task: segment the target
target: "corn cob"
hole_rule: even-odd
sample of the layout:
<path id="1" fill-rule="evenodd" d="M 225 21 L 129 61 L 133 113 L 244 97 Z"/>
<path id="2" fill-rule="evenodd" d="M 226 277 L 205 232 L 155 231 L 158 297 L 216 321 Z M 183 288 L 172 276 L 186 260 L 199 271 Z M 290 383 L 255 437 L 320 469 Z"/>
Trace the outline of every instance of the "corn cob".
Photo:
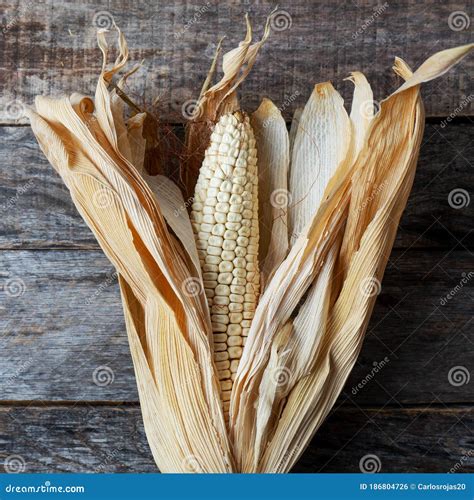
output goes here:
<path id="1" fill-rule="evenodd" d="M 204 287 L 210 310 L 214 345 L 214 358 L 221 387 L 224 412 L 227 418 L 232 385 L 257 303 L 259 291 L 258 246 L 259 242 L 257 154 L 254 136 L 248 116 L 240 112 L 222 116 L 216 124 L 200 170 L 196 186 L 191 215 L 203 276 Z"/>

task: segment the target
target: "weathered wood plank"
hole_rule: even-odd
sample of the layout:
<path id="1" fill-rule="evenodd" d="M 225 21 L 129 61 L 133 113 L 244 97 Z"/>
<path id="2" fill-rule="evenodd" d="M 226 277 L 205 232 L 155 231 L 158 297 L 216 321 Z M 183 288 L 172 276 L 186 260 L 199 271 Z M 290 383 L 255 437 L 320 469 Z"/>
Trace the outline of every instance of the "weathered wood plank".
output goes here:
<path id="1" fill-rule="evenodd" d="M 117 284 L 110 265 L 99 251 L 60 251 L 0 251 L 0 330 L 2 334 L 0 338 L 0 399 L 5 400 L 137 401 L 137 396 L 131 360 L 129 355 Z M 341 397 L 341 401 L 350 405 L 370 404 L 429 403 L 436 398 L 443 402 L 462 403 L 473 402 L 472 386 L 462 381 L 474 364 L 474 353 L 470 323 L 472 316 L 472 255 L 465 251 L 443 251 L 431 252 L 413 250 L 393 252 L 361 355 Z M 461 365 L 456 372 L 462 379 L 456 379 L 450 370 Z"/>
<path id="2" fill-rule="evenodd" d="M 474 408 L 441 409 L 437 408 L 415 409 L 351 409 L 343 408 L 332 413 L 298 463 L 293 472 L 357 472 L 373 463 L 380 463 L 380 472 L 474 472 L 474 460 L 472 453 L 472 427 L 474 423 Z M 25 472 L 157 472 L 147 444 L 139 408 L 97 406 L 75 407 L 0 407 L 0 461 L 6 465 L 15 463 Z"/>
<path id="3" fill-rule="evenodd" d="M 50 248 L 61 247 L 84 248 L 98 248 L 92 235 L 77 213 L 70 200 L 68 191 L 41 152 L 29 127 L 0 127 L 0 210 L 2 221 L 0 236 L 0 248 Z M 459 192 L 459 201 L 468 203 L 473 184 L 472 167 L 469 162 L 474 153 L 474 127 L 468 124 L 453 124 L 443 127 L 439 125 L 427 125 L 414 187 L 399 230 L 396 247 L 436 247 L 452 248 L 458 244 L 468 247 L 474 243 L 471 221 L 474 215 L 474 203 L 469 203 L 461 209 L 449 204 L 450 197 Z"/>
<path id="4" fill-rule="evenodd" d="M 101 63 L 101 56 L 95 41 L 97 27 L 111 27 L 113 18 L 126 34 L 131 50 L 131 62 L 145 61 L 143 67 L 131 81 L 129 91 L 140 102 L 160 96 L 163 120 L 183 123 L 182 105 L 188 100 L 196 98 L 208 69 L 218 38 L 226 34 L 225 50 L 232 48 L 244 35 L 244 12 L 249 11 L 259 35 L 266 17 L 276 5 L 273 1 L 252 2 L 210 1 L 193 2 L 183 1 L 167 2 L 119 0 L 112 3 L 105 0 L 87 2 L 42 0 L 38 2 L 16 0 L 2 3 L 2 36 L 0 42 L 1 66 L 4 72 L 0 86 L 2 123 L 13 123 L 21 113 L 22 105 L 31 103 L 36 94 L 58 95 L 75 91 L 92 94 Z M 438 1 L 393 0 L 386 2 L 372 0 L 328 2 L 321 1 L 287 0 L 279 4 L 279 14 L 273 23 L 274 33 L 262 53 L 257 67 L 242 90 L 242 101 L 252 109 L 263 96 L 271 97 L 290 116 L 294 108 L 304 102 L 316 82 L 334 80 L 346 96 L 350 95 L 351 85 L 342 81 L 354 68 L 366 72 L 375 90 L 375 99 L 381 100 L 400 83 L 391 70 L 394 56 L 402 57 L 415 67 L 437 50 L 471 42 L 468 4 L 456 0 Z M 472 115 L 474 108 L 470 78 L 474 62 L 471 57 L 437 83 L 426 84 L 424 91 L 428 116 L 445 116 L 452 112 L 462 115 Z"/>
<path id="5" fill-rule="evenodd" d="M 372 466 L 380 464 L 380 472 L 474 472 L 474 458 L 472 448 L 472 426 L 474 422 L 474 411 L 473 407 L 452 409 L 446 408 L 436 409 L 429 407 L 424 408 L 408 409 L 341 409 L 334 411 L 319 431 L 295 468 L 293 472 L 358 472 L 373 471 Z"/>

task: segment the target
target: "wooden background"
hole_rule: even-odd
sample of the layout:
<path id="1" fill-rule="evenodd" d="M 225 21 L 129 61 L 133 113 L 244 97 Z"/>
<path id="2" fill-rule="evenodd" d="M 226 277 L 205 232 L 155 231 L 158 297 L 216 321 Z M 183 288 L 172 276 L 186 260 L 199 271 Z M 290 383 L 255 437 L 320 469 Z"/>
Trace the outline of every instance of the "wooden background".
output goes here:
<path id="1" fill-rule="evenodd" d="M 66 189 L 43 156 L 21 114 L 37 94 L 57 95 L 77 90 L 91 95 L 102 60 L 94 39 L 97 26 L 109 27 L 113 19 L 122 28 L 130 44 L 132 61 L 145 60 L 129 90 L 140 104 L 159 96 L 163 120 L 178 127 L 185 121 L 181 109 L 186 101 L 197 97 L 219 35 L 227 34 L 226 50 L 241 39 L 244 31 L 243 12 L 249 11 L 259 36 L 267 14 L 274 8 L 273 2 L 235 1 L 217 2 L 87 1 L 1 1 L 0 54 L 0 213 L 0 463 L 8 470 L 35 472 L 152 472 L 156 470 L 144 435 L 115 274 L 73 207 Z M 472 374 L 474 359 L 472 328 L 473 234 L 473 89 L 471 78 L 474 62 L 473 55 L 442 78 L 423 87 L 427 123 L 415 185 L 406 210 L 359 361 L 335 407 L 295 470 L 301 472 L 358 472 L 373 454 L 382 472 L 423 472 L 474 471 L 474 402 Z M 280 1 L 276 28 L 242 92 L 243 105 L 252 110 L 263 96 L 271 97 L 289 119 L 294 108 L 306 101 L 313 84 L 330 78 L 349 101 L 351 86 L 342 80 L 355 68 L 367 73 L 379 101 L 401 82 L 389 70 L 396 54 L 415 67 L 433 52 L 472 41 L 472 2 L 449 1 L 338 1 Z M 383 368 L 371 375 L 383 359 Z"/>

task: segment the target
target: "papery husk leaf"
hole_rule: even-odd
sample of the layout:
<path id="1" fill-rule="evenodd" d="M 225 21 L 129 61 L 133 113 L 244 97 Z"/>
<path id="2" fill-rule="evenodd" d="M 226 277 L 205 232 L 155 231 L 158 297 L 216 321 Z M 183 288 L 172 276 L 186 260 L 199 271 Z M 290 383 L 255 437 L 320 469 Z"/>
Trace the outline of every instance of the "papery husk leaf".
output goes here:
<path id="1" fill-rule="evenodd" d="M 359 157 L 366 155 L 366 163 L 357 162 L 349 169 L 340 167 L 329 183 L 320 208 L 310 225 L 296 241 L 289 254 L 275 274 L 257 309 L 235 382 L 231 410 L 231 433 L 238 467 L 247 472 L 286 472 L 292 467 L 335 402 L 357 358 L 376 295 L 360 293 L 365 280 L 381 280 L 396 233 L 397 227 L 411 188 L 424 126 L 422 105 L 416 83 L 384 100 L 379 113 L 370 126 L 367 140 Z M 349 260 L 347 276 L 330 316 L 321 344 L 313 372 L 301 380 L 291 392 L 281 414 L 273 417 L 279 423 L 257 467 L 253 455 L 258 430 L 256 426 L 256 408 L 259 399 L 268 397 L 261 390 L 260 385 L 271 357 L 274 344 L 280 346 L 279 325 L 286 324 L 289 316 L 313 279 L 318 275 L 322 262 L 335 240 L 330 236 L 339 234 L 344 226 L 341 216 L 348 206 L 351 182 L 360 183 L 360 168 L 367 168 L 367 162 L 377 163 L 379 175 L 387 179 L 384 195 L 374 197 L 372 218 L 364 225 L 360 248 Z M 266 321 L 271 316 L 272 322 Z"/>
<path id="2" fill-rule="evenodd" d="M 199 172 L 213 127 L 222 114 L 238 111 L 238 100 L 235 92 L 239 86 L 245 79 L 254 65 L 258 52 L 270 34 L 270 16 L 267 20 L 261 40 L 252 45 L 252 28 L 247 14 L 245 15 L 247 31 L 245 39 L 238 46 L 224 55 L 223 60 L 223 76 L 221 80 L 202 94 L 197 103 L 197 110 L 193 119 L 189 121 L 186 127 L 185 150 L 184 159 L 181 166 L 181 179 L 185 189 L 185 198 L 192 198 Z"/>
<path id="3" fill-rule="evenodd" d="M 154 428 L 154 432 L 148 438 L 159 468 L 164 472 L 189 472 L 189 463 L 182 460 L 182 455 L 200 463 L 204 472 L 227 472 L 232 470 L 232 461 L 226 441 L 225 431 L 208 339 L 202 325 L 203 320 L 196 317 L 174 293 L 161 268 L 157 266 L 138 230 L 132 224 L 132 219 L 142 210 L 124 206 L 123 202 L 129 195 L 127 187 L 118 181 L 120 196 L 108 183 L 108 179 L 82 154 L 80 143 L 75 143 L 73 152 L 74 158 L 69 167 L 55 164 L 59 171 L 64 173 L 73 200 L 79 211 L 94 233 L 103 250 L 127 283 L 142 308 L 145 325 L 140 340 L 147 364 L 147 368 L 159 387 L 144 382 L 148 395 L 141 400 L 144 416 L 153 415 L 153 421 L 145 423 L 148 429 Z M 163 380 L 173 376 L 177 382 L 180 378 L 188 380 L 185 394 L 181 394 L 179 384 L 165 384 Z M 106 210 L 92 201 L 98 199 L 97 192 L 108 200 Z M 98 161 L 100 147 L 98 143 L 93 150 L 89 144 L 87 151 Z M 36 132 L 37 118 L 32 114 L 32 128 Z M 178 422 L 183 422 L 183 429 L 177 434 Z M 40 141 L 48 138 L 42 133 L 37 137 Z M 132 349 L 135 365 L 140 362 Z M 172 257 L 177 263 L 182 259 L 176 254 Z M 136 375 L 141 385 L 140 378 L 145 366 Z M 155 442 L 155 433 L 162 437 L 159 442 Z M 182 399 L 179 405 L 174 403 L 179 395 Z M 179 351 L 179 362 L 172 361 Z M 194 307 L 199 312 L 200 306 L 198 302 Z M 196 439 L 196 435 L 202 436 L 202 442 Z M 153 408 L 145 408 L 151 401 Z M 189 408 L 194 408 L 191 419 Z M 191 297 L 185 302 L 192 305 Z M 160 410 L 156 414 L 156 403 Z M 208 452 L 214 457 L 211 461 Z"/>
<path id="4" fill-rule="evenodd" d="M 260 232 L 259 257 L 261 273 L 261 286 L 263 291 L 270 276 L 287 255 L 288 249 L 288 223 L 287 218 L 288 194 L 289 140 L 286 124 L 280 111 L 269 99 L 264 99 L 259 107 L 251 116 L 251 124 L 253 128 L 256 140 L 258 159 L 259 191 L 259 220 Z"/>
<path id="5" fill-rule="evenodd" d="M 300 120 L 294 147 L 290 178 L 290 192 L 294 197 L 288 211 L 293 218 L 293 227 L 305 227 L 320 206 L 329 181 L 341 164 L 341 169 L 350 167 L 353 156 L 352 126 L 343 105 L 343 100 L 330 84 L 321 84 L 316 86 L 307 104 Z M 313 369 L 320 341 L 325 330 L 332 292 L 331 283 L 340 244 L 340 238 L 330 249 L 321 268 L 319 275 L 311 286 L 295 319 L 291 323 L 291 335 L 279 343 L 277 351 L 272 345 L 273 363 L 269 363 L 263 375 L 259 392 L 266 395 L 258 400 L 256 416 L 256 434 L 254 456 L 254 467 L 257 467 L 263 450 L 262 444 L 272 436 L 281 405 L 296 383 Z M 265 408 L 271 402 L 272 408 Z M 304 198 L 304 206 L 300 201 Z M 265 380 L 270 381 L 265 386 Z"/>
<path id="6" fill-rule="evenodd" d="M 127 329 L 147 437 L 158 467 L 164 472 L 289 472 L 334 404 L 356 360 L 377 294 L 362 292 L 367 280 L 381 281 L 413 180 L 424 124 L 419 84 L 441 75 L 465 56 L 474 44 L 442 52 L 431 57 L 414 73 L 398 58 L 394 70 L 408 81 L 383 102 L 375 118 L 360 116 L 358 103 L 372 93 L 366 80 L 353 74 L 355 89 L 351 122 L 343 110 L 342 100 L 327 83 L 318 88 L 329 101 L 312 96 L 290 138 L 284 134 L 280 114 L 274 129 L 263 130 L 262 163 L 271 164 L 274 155 L 279 166 L 271 177 L 276 186 L 283 185 L 286 153 L 291 150 L 302 180 L 293 172 L 294 199 L 308 190 L 308 178 L 317 183 L 316 194 L 309 195 L 310 205 L 306 211 L 293 206 L 291 226 L 296 234 L 287 256 L 278 267 L 275 260 L 266 270 L 269 281 L 255 313 L 232 391 L 229 426 L 226 430 L 212 351 L 212 328 L 185 202 L 170 179 L 149 176 L 143 167 L 147 162 L 143 139 L 157 124 L 147 128 L 141 115 L 125 121 L 120 95 L 110 81 L 127 63 L 128 47 L 119 31 L 119 55 L 111 69 L 106 69 L 107 45 L 103 31 L 97 37 L 105 59 L 94 100 L 77 95 L 61 99 L 37 98 L 35 111 L 29 111 L 32 128 L 44 153 L 63 179 L 78 210 L 118 273 Z M 247 38 L 224 58 L 224 79 L 201 95 L 202 114 L 187 130 L 187 162 L 183 163 L 188 189 L 194 190 L 193 177 L 199 168 L 212 126 L 220 114 L 238 107 L 236 90 L 250 70 L 268 33 L 268 21 L 262 41 L 251 44 L 251 28 L 247 20 Z M 264 268 L 272 245 L 285 240 L 281 226 L 272 222 Z M 260 128 L 272 105 L 268 104 L 253 117 Z M 282 151 L 268 149 L 264 143 L 283 138 Z M 287 384 L 275 384 L 275 371 L 288 375 Z"/>
<path id="7" fill-rule="evenodd" d="M 289 134 L 290 157 L 291 159 L 293 156 L 293 152 L 294 142 L 298 131 L 299 125 L 304 108 L 302 107 L 298 107 L 294 112 L 291 123 Z"/>
<path id="8" fill-rule="evenodd" d="M 143 128 L 146 117 L 146 113 L 139 113 L 128 119 L 126 123 L 131 156 L 130 162 L 134 165 L 138 172 L 142 174 L 144 173 L 144 165 L 146 146 L 146 141 L 143 136 Z"/>
<path id="9" fill-rule="evenodd" d="M 353 180 L 354 186 L 351 197 L 351 205 L 345 234 L 340 257 L 341 271 L 345 277 L 350 259 L 359 246 L 362 235 L 373 216 L 379 199 L 384 198 L 389 190 L 392 179 L 380 172 L 387 164 L 384 160 L 386 156 L 384 148 L 388 146 L 390 136 L 401 145 L 403 144 L 402 138 L 405 132 L 390 124 L 386 125 L 386 130 L 379 125 L 381 118 L 379 112 L 372 121 L 372 128 L 376 128 L 377 132 L 371 135 L 372 142 L 359 155 L 355 169 L 357 178 Z M 426 60 L 417 70 L 394 94 L 400 93 L 422 82 L 426 82 L 442 75 L 463 58 L 474 46 L 473 44 L 438 52 Z M 394 121 L 397 111 L 405 115 L 408 111 L 400 104 L 396 111 L 392 113 Z M 412 125 L 406 120 L 400 123 L 404 130 Z M 404 155 L 403 149 L 394 148 L 395 154 Z M 388 97 L 381 105 L 389 106 L 391 102 Z"/>
<path id="10" fill-rule="evenodd" d="M 239 468 L 246 472 L 254 470 L 254 459 L 253 454 L 256 431 L 255 424 L 255 409 L 260 395 L 259 384 L 267 364 L 270 350 L 275 337 L 287 322 L 308 288 L 312 283 L 344 224 L 345 213 L 349 200 L 349 180 L 346 176 L 333 187 L 318 211 L 312 225 L 296 240 L 287 257 L 276 271 L 257 307 L 240 363 L 231 398 L 230 427 L 231 438 L 234 444 L 234 453 Z"/>
<path id="11" fill-rule="evenodd" d="M 333 175 L 337 166 L 349 156 L 349 149 L 351 145 L 352 133 L 350 120 L 344 107 L 343 99 L 329 82 L 328 82 L 316 85 L 302 113 L 295 139 L 291 164 L 289 183 L 292 200 L 289 209 L 289 228 L 291 243 L 294 243 L 296 239 L 316 213 L 329 180 Z"/>
<path id="12" fill-rule="evenodd" d="M 143 176 L 159 202 L 160 209 L 166 221 L 171 229 L 175 234 L 191 259 L 193 267 L 193 275 L 197 276 L 201 276 L 201 269 L 192 226 L 187 211 L 185 202 L 180 189 L 172 180 L 162 175 L 150 176 L 144 172 Z M 204 293 L 200 295 L 204 298 Z"/>
<path id="13" fill-rule="evenodd" d="M 358 356 L 376 297 L 378 293 L 363 293 L 363 287 L 367 280 L 376 280 L 381 281 L 395 236 L 399 221 L 407 200 L 412 184 L 424 127 L 421 101 L 416 94 L 412 122 L 415 126 L 414 132 L 407 140 L 406 150 L 408 154 L 405 162 L 394 166 L 400 175 L 397 185 L 393 187 L 392 195 L 380 208 L 364 234 L 360 249 L 354 256 L 341 292 L 331 314 L 314 371 L 311 375 L 301 380 L 290 396 L 275 435 L 259 467 L 268 472 L 284 472 L 289 471 L 306 447 L 309 441 L 330 411 L 342 389 Z"/>
<path id="14" fill-rule="evenodd" d="M 148 437 L 160 470 L 171 472 L 187 472 L 189 464 L 181 461 L 183 456 L 194 457 L 206 472 L 230 472 L 233 468 L 223 417 L 209 339 L 211 332 L 208 309 L 203 307 L 202 282 L 192 275 L 176 241 L 169 232 L 156 199 L 147 184 L 113 141 L 116 134 L 109 93 L 101 77 L 96 95 L 101 108 L 101 120 L 83 110 L 79 104 L 66 99 L 55 100 L 38 98 L 36 102 L 37 113 L 30 112 L 32 127 L 42 147 L 70 190 L 73 201 L 93 232 L 102 248 L 130 289 L 143 310 L 144 332 L 139 336 L 149 371 L 159 385 L 156 390 L 159 394 L 141 401 L 144 407 L 151 400 L 158 401 L 161 414 L 156 415 L 155 407 L 144 410 L 144 416 L 153 415 L 154 420 L 145 427 L 162 426 L 161 436 L 167 435 L 170 440 L 163 450 L 161 442 L 153 442 L 154 434 Z M 189 279 L 196 280 L 202 293 L 191 292 L 186 288 Z M 101 195 L 107 200 L 106 209 L 97 202 Z M 175 380 L 187 381 L 188 385 L 172 384 L 173 376 Z M 59 153 L 52 153 L 51 149 L 57 149 Z"/>
<path id="15" fill-rule="evenodd" d="M 140 398 L 144 424 L 149 444 L 155 460 L 162 472 L 202 473 L 207 472 L 228 472 L 232 469 L 222 461 L 216 449 L 208 446 L 207 433 L 201 431 L 200 427 L 208 424 L 207 420 L 200 420 L 198 415 L 206 415 L 206 406 L 200 393 L 200 378 L 198 362 L 182 364 L 188 357 L 185 344 L 180 341 L 181 334 L 172 311 L 162 301 L 147 306 L 152 312 L 151 316 L 153 323 L 145 325 L 146 315 L 140 302 L 124 279 L 119 277 L 128 335 Z M 150 344 L 146 341 L 147 332 L 152 332 L 156 338 L 159 331 L 165 332 L 160 337 L 155 352 L 146 351 Z M 203 405 L 201 412 L 189 404 L 190 401 Z M 154 363 L 154 372 L 150 370 L 149 358 L 161 363 Z"/>
<path id="16" fill-rule="evenodd" d="M 346 79 L 350 81 L 354 84 L 354 91 L 350 114 L 350 118 L 354 128 L 355 140 L 355 154 L 357 155 L 361 150 L 365 140 L 369 126 L 374 116 L 374 108 L 373 93 L 370 85 L 363 73 L 355 71 Z"/>

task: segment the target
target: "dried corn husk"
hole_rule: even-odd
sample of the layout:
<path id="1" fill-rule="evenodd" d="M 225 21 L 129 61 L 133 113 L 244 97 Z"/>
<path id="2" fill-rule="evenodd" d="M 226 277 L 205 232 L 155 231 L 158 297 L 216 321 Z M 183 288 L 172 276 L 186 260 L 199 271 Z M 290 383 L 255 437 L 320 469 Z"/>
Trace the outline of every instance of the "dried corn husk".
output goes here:
<path id="1" fill-rule="evenodd" d="M 113 76 L 125 67 L 129 53 L 123 35 L 118 31 L 119 57 L 108 70 L 108 48 L 104 30 L 97 37 L 105 59 L 94 99 L 76 95 L 56 100 L 38 96 L 35 110 L 29 111 L 32 128 L 44 153 L 68 187 L 76 207 L 93 232 L 103 250 L 118 271 L 127 330 L 148 441 L 159 469 L 163 472 L 289 472 L 332 407 L 358 356 L 376 296 L 366 287 L 380 282 L 413 181 L 423 129 L 423 108 L 419 91 L 420 84 L 443 74 L 471 50 L 473 45 L 447 50 L 430 57 L 414 74 L 404 62 L 397 58 L 394 69 L 406 82 L 382 103 L 376 115 L 369 106 L 373 98 L 369 83 L 361 73 L 353 72 L 354 96 L 350 117 L 346 114 L 341 97 L 329 82 L 317 85 L 305 108 L 297 113 L 289 136 L 279 109 L 266 99 L 250 119 L 256 135 L 259 160 L 260 260 L 264 290 L 255 313 L 231 394 L 229 423 L 225 422 L 214 361 L 211 323 L 193 231 L 186 209 L 189 201 L 172 181 L 163 175 L 153 176 L 146 171 L 149 134 L 146 113 L 137 113 L 126 121 L 120 91 L 110 84 Z M 252 31 L 247 18 L 247 36 L 240 46 L 224 55 L 223 80 L 210 88 L 211 73 L 198 102 L 199 114 L 188 124 L 182 176 L 187 193 L 194 192 L 195 181 L 213 126 L 222 115 L 239 109 L 236 91 L 249 72 L 268 33 L 268 24 L 260 41 L 252 45 Z M 285 203 L 275 202 L 276 193 L 284 196 Z"/>

